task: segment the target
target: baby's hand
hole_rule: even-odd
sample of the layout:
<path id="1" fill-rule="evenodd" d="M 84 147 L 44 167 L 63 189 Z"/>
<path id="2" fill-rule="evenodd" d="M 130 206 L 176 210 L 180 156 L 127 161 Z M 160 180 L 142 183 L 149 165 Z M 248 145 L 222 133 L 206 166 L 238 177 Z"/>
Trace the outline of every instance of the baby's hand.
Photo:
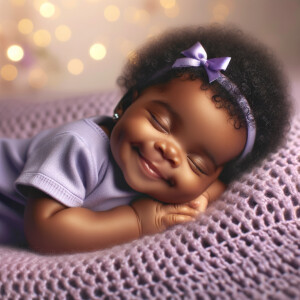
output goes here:
<path id="1" fill-rule="evenodd" d="M 195 203 L 179 204 L 164 204 L 149 198 L 142 198 L 134 201 L 131 205 L 136 213 L 138 220 L 140 228 L 140 235 L 151 234 L 157 233 L 162 231 L 166 229 L 171 226 L 182 223 L 194 220 L 201 210 L 199 209 L 199 205 Z"/>
<path id="2" fill-rule="evenodd" d="M 207 189 L 207 190 L 202 193 L 199 197 L 187 203 L 190 207 L 197 209 L 199 212 L 203 212 L 207 209 L 208 204 L 218 199 L 226 189 L 226 185 L 220 181 L 219 180 L 215 180 Z"/>

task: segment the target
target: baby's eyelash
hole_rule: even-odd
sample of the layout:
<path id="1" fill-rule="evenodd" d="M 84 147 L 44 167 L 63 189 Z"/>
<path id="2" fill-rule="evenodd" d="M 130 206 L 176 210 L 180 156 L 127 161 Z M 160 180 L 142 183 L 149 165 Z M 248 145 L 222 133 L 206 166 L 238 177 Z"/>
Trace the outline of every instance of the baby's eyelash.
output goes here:
<path id="1" fill-rule="evenodd" d="M 158 129 L 163 132 L 165 133 L 169 133 L 170 131 L 168 127 L 161 123 L 158 119 L 154 114 L 150 112 L 151 117 L 152 119 L 155 123 L 154 127 L 156 124 L 157 126 L 155 127 L 159 127 Z"/>
<path id="2" fill-rule="evenodd" d="M 191 167 L 194 172 L 197 173 L 197 172 L 198 171 L 203 174 L 205 175 L 209 175 L 204 171 L 203 170 L 203 169 L 196 164 L 188 155 L 187 158 L 188 160 L 192 166 Z M 196 172 L 195 169 L 197 170 Z"/>

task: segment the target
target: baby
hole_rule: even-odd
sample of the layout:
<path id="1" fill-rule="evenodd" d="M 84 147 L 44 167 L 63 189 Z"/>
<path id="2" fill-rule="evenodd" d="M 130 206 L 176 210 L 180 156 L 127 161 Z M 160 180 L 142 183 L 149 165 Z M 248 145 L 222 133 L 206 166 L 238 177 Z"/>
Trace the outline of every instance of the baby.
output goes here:
<path id="1" fill-rule="evenodd" d="M 193 220 L 203 211 L 209 203 L 220 196 L 229 182 L 251 167 L 279 145 L 288 125 L 289 109 L 284 82 L 277 62 L 267 49 L 239 30 L 231 27 L 208 26 L 200 28 L 192 27 L 170 31 L 152 40 L 137 52 L 127 64 L 118 82 L 126 93 L 116 107 L 113 118 L 96 116 L 44 131 L 32 138 L 21 140 L 1 138 L 0 143 L 1 178 L 0 187 L 0 242 L 5 243 L 19 243 L 24 238 L 32 249 L 44 253 L 59 253 L 89 251 L 108 247 L 133 240 L 143 235 L 158 233 L 173 225 Z M 24 235 L 18 227 L 18 222 L 24 223 Z"/>

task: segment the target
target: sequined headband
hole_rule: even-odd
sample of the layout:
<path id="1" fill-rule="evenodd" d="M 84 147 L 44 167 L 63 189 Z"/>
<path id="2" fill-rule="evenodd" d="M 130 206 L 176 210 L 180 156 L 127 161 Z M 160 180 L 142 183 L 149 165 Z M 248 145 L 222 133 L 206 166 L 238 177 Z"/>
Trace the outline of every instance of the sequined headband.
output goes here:
<path id="1" fill-rule="evenodd" d="M 198 42 L 190 48 L 181 52 L 185 57 L 181 58 L 178 58 L 172 66 L 172 68 L 193 67 L 198 67 L 202 66 L 206 71 L 210 83 L 216 80 L 227 92 L 232 93 L 234 90 L 234 95 L 236 99 L 237 103 L 241 109 L 244 115 L 246 121 L 247 127 L 247 138 L 245 146 L 242 153 L 238 158 L 237 161 L 240 161 L 246 157 L 252 150 L 254 145 L 256 134 L 256 129 L 255 120 L 253 116 L 252 111 L 248 102 L 239 90 L 237 86 L 229 79 L 223 74 L 219 71 L 226 69 L 231 59 L 230 57 L 223 57 L 217 58 L 207 59 L 207 54 L 205 50 L 201 44 Z"/>

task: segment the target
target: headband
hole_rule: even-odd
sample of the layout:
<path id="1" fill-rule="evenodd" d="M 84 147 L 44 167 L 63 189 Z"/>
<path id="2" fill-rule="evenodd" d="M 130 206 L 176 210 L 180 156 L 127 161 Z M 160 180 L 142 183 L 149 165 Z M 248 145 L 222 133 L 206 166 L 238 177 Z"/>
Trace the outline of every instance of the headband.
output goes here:
<path id="1" fill-rule="evenodd" d="M 206 71 L 210 83 L 216 80 L 227 92 L 233 95 L 236 99 L 237 103 L 242 111 L 246 121 L 247 127 L 247 138 L 245 146 L 242 153 L 238 158 L 237 161 L 240 161 L 248 155 L 252 150 L 254 145 L 256 134 L 256 129 L 255 120 L 253 116 L 252 111 L 248 102 L 239 90 L 237 86 L 228 78 L 219 71 L 226 69 L 231 59 L 230 57 L 223 57 L 217 58 L 207 59 L 207 54 L 205 50 L 201 44 L 198 42 L 190 48 L 181 52 L 185 57 L 183 58 L 178 58 L 172 66 L 172 68 L 193 67 L 198 67 L 202 66 Z"/>

